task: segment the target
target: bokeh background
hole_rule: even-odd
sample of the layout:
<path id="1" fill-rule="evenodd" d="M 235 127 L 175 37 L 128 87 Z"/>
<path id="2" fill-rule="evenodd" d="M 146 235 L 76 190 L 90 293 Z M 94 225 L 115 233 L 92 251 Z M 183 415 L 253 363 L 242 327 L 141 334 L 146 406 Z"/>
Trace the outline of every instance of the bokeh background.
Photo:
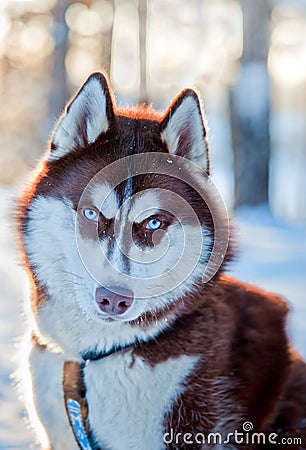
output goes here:
<path id="1" fill-rule="evenodd" d="M 292 312 L 288 324 L 288 331 L 299 351 L 306 356 L 306 55 L 306 0 L 85 0 L 77 2 L 68 0 L 0 0 L 0 295 L 0 449 L 41 448 L 35 444 L 33 432 L 26 427 L 23 404 L 18 398 L 15 373 L 20 356 L 20 343 L 27 324 L 22 312 L 27 289 L 25 277 L 19 266 L 12 218 L 16 207 L 14 200 L 30 171 L 45 152 L 52 128 L 66 101 L 93 70 L 103 69 L 110 79 L 119 105 L 152 102 L 157 109 L 164 109 L 181 88 L 193 86 L 201 93 L 210 129 L 212 168 L 213 179 L 220 190 L 228 208 L 233 212 L 239 251 L 230 271 L 233 275 L 284 296 L 290 304 Z"/>

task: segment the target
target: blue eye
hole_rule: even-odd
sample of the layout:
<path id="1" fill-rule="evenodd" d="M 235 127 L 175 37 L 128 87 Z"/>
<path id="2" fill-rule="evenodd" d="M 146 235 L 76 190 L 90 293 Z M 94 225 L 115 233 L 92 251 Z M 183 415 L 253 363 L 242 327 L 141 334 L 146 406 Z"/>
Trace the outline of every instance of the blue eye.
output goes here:
<path id="1" fill-rule="evenodd" d="M 98 212 L 96 210 L 88 208 L 85 208 L 83 212 L 85 218 L 90 221 L 93 221 L 97 220 L 98 216 Z"/>
<path id="2" fill-rule="evenodd" d="M 146 226 L 147 229 L 154 231 L 160 228 L 160 227 L 162 223 L 161 221 L 155 218 L 154 218 L 150 220 L 149 220 Z"/>

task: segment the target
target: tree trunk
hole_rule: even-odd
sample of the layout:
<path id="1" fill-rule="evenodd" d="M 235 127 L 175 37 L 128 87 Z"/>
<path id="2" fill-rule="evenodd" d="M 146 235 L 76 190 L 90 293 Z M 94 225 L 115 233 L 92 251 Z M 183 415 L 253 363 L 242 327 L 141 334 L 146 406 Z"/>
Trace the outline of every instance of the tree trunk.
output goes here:
<path id="1" fill-rule="evenodd" d="M 241 69 L 236 83 L 232 89 L 231 96 L 231 108 L 232 134 L 234 154 L 235 178 L 235 205 L 253 205 L 268 202 L 269 157 L 270 153 L 269 125 L 269 78 L 267 70 L 267 57 L 269 45 L 269 9 L 266 0 L 241 0 L 243 16 L 243 40 L 244 48 L 241 60 Z"/>
<path id="2" fill-rule="evenodd" d="M 147 61 L 146 42 L 147 36 L 146 38 L 147 30 L 147 0 L 139 0 L 138 6 L 139 26 L 139 48 L 140 70 L 140 102 L 148 103 L 147 82 Z"/>
<path id="3" fill-rule="evenodd" d="M 68 29 L 65 20 L 65 13 L 71 2 L 70 0 L 58 0 L 55 6 L 54 12 L 53 36 L 55 44 L 55 48 L 53 56 L 53 60 L 51 76 L 51 85 L 48 103 L 48 115 L 46 127 L 49 134 L 54 125 L 54 123 L 60 113 L 63 109 L 69 96 L 69 91 L 65 64 L 65 60 L 68 43 Z"/>
<path id="4" fill-rule="evenodd" d="M 107 2 L 110 6 L 112 10 L 112 20 L 110 25 L 109 28 L 102 33 L 102 65 L 103 71 L 108 77 L 110 81 L 111 79 L 111 74 L 112 52 L 113 31 L 114 15 L 114 0 L 107 0 Z"/>

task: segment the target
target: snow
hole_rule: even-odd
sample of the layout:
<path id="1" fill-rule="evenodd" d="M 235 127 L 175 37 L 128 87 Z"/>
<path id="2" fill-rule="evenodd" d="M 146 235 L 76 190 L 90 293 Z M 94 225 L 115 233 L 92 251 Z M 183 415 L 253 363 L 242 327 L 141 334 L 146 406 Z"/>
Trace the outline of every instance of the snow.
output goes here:
<path id="1" fill-rule="evenodd" d="M 24 321 L 22 317 L 22 299 L 26 289 L 25 275 L 17 264 L 18 259 L 14 237 L 14 228 L 12 222 L 12 217 L 14 212 L 12 190 L 1 187 L 0 192 L 1 203 L 0 220 L 0 290 L 1 294 L 0 311 L 0 353 L 1 357 L 0 370 L 0 399 L 1 403 L 0 414 L 0 450 L 32 448 L 30 442 L 34 442 L 33 434 L 25 425 L 25 412 L 13 376 L 18 366 L 18 362 L 21 337 L 25 329 Z"/>
<path id="2" fill-rule="evenodd" d="M 231 274 L 240 279 L 263 288 L 271 292 L 281 295 L 290 305 L 290 313 L 288 325 L 288 331 L 295 347 L 306 357 L 306 235 L 306 227 L 295 227 L 278 221 L 273 217 L 266 206 L 261 206 L 256 208 L 244 207 L 237 211 L 235 215 L 236 233 L 239 244 L 239 252 L 236 260 L 231 267 Z"/>
<path id="3" fill-rule="evenodd" d="M 271 215 L 267 207 L 241 208 L 235 215 L 236 234 L 239 244 L 239 254 L 236 260 L 232 265 L 230 273 L 240 279 L 255 284 L 273 292 L 281 294 L 287 299 L 291 307 L 291 314 L 288 326 L 288 330 L 296 348 L 306 356 L 306 233 L 306 228 L 299 228 L 276 221 Z M 24 408 L 17 391 L 12 375 L 17 369 L 18 363 L 19 342 L 25 329 L 25 321 L 22 315 L 22 301 L 26 293 L 25 275 L 17 264 L 18 258 L 13 228 L 11 224 L 14 210 L 11 189 L 0 187 L 1 204 L 0 219 L 0 279 L 1 287 L 0 318 L 0 350 L 1 354 L 0 377 L 0 450 L 38 448 L 34 443 L 34 434 L 26 425 Z"/>

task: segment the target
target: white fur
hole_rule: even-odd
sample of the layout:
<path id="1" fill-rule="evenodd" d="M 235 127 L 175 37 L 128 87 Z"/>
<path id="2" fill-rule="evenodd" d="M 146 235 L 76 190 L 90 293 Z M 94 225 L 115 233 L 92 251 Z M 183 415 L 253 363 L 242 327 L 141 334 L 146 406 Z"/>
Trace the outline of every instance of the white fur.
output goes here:
<path id="1" fill-rule="evenodd" d="M 45 339 L 52 347 L 56 344 L 69 355 L 70 359 L 80 360 L 80 352 L 95 348 L 99 351 L 109 350 L 113 345 L 131 343 L 138 337 L 145 340 L 157 334 L 164 328 L 168 326 L 167 322 L 157 323 L 146 331 L 119 322 L 111 326 L 102 322 L 103 315 L 96 304 L 94 298 L 95 289 L 99 286 L 94 279 L 89 275 L 81 260 L 76 243 L 74 224 L 75 214 L 71 206 L 67 203 L 54 199 L 39 197 L 33 202 L 29 215 L 29 221 L 24 240 L 29 259 L 36 268 L 35 272 L 38 280 L 47 288 L 50 297 L 49 301 L 40 306 L 36 318 L 40 332 Z M 143 305 L 140 301 L 134 313 L 135 319 L 142 311 Z M 89 244 L 93 245 L 92 241 L 86 240 Z"/>
<path id="2" fill-rule="evenodd" d="M 207 256 L 198 262 L 199 242 L 199 232 L 202 233 L 205 244 L 210 245 L 211 236 L 207 231 L 188 226 L 184 227 L 185 237 L 177 224 L 170 226 L 168 231 L 170 244 L 164 256 L 155 262 L 148 263 L 144 252 L 138 252 L 139 262 L 131 261 L 131 276 L 121 273 L 112 266 L 111 262 L 106 259 L 100 246 L 96 241 L 80 236 L 76 240 L 75 222 L 76 214 L 69 202 L 50 198 L 38 197 L 33 201 L 29 214 L 29 220 L 24 240 L 29 258 L 34 267 L 38 281 L 47 288 L 50 300 L 41 305 L 37 314 L 37 321 L 40 332 L 51 346 L 56 344 L 73 359 L 80 359 L 80 352 L 95 348 L 99 351 L 107 350 L 114 345 L 131 343 L 137 338 L 146 340 L 156 335 L 170 324 L 165 321 L 157 322 L 149 328 L 145 330 L 130 326 L 128 321 L 136 319 L 146 311 L 154 311 L 165 306 L 193 289 L 195 280 L 200 280 L 204 270 Z M 111 324 L 105 322 L 107 315 L 101 312 L 95 300 L 95 290 L 100 285 L 126 287 L 134 292 L 135 299 L 131 307 Z M 119 237 L 124 239 L 124 226 Z M 170 286 L 177 286 L 170 291 Z M 175 267 L 177 260 L 180 264 Z M 130 210 L 126 209 L 125 214 Z"/>
<path id="3" fill-rule="evenodd" d="M 132 226 L 133 222 L 139 223 L 139 218 L 141 218 L 140 222 L 155 212 L 159 211 L 159 203 L 157 194 L 152 190 L 142 192 L 131 197 L 131 182 L 128 182 L 126 188 L 124 198 L 126 199 L 120 209 L 118 209 L 115 221 L 115 236 L 116 242 L 112 253 L 109 260 L 113 267 L 118 271 L 118 275 L 124 273 L 124 266 L 123 253 L 129 260 L 132 266 L 130 277 L 135 278 L 140 278 L 140 273 L 135 273 L 135 258 L 138 262 L 139 260 L 135 254 L 144 256 L 143 261 L 145 263 L 145 257 L 148 256 L 147 253 L 136 247 L 133 241 L 132 234 Z M 113 282 L 116 284 L 128 284 L 131 289 L 132 280 L 125 277 L 121 281 L 118 279 Z M 135 282 L 133 282 L 133 292 L 137 298 L 137 293 L 135 287 Z M 154 205 L 154 209 L 150 208 L 148 211 L 148 205 Z M 148 267 L 145 267 L 145 274 L 148 270 Z M 128 247 L 129 251 L 125 251 L 126 246 Z"/>
<path id="4" fill-rule="evenodd" d="M 132 197 L 132 178 L 127 183 L 122 207 L 112 186 L 102 182 L 89 191 L 89 198 L 108 220 L 115 218 L 116 242 L 109 261 L 106 256 L 114 237 L 100 241 L 81 234 L 77 224 L 77 214 L 68 200 L 40 196 L 34 199 L 29 209 L 29 218 L 24 235 L 25 248 L 37 281 L 47 290 L 48 300 L 39 305 L 36 315 L 36 326 L 43 343 L 49 347 L 45 351 L 33 346 L 30 361 L 35 404 L 40 418 L 46 428 L 54 450 L 77 449 L 65 412 L 62 388 L 63 361 L 82 361 L 82 354 L 89 351 L 105 352 L 117 345 L 126 345 L 153 339 L 171 325 L 171 313 L 148 327 L 130 325 L 130 320 L 138 320 L 140 325 L 144 314 L 163 308 L 193 290 L 203 274 L 208 259 L 212 236 L 209 230 L 190 224 L 174 222 L 157 245 L 151 250 L 131 245 L 128 251 L 130 274 L 124 273 L 122 250 L 126 242 L 128 222 L 140 222 L 164 207 L 159 194 L 152 190 L 145 191 Z M 186 379 L 197 363 L 197 358 L 188 356 L 171 359 L 152 367 L 139 357 L 133 358 L 128 350 L 88 364 L 85 369 L 90 425 L 101 446 L 117 450 L 142 449 L 153 450 L 163 449 L 163 420 L 183 390 Z M 54 149 L 48 158 L 56 160 L 79 148 L 95 142 L 99 135 L 109 128 L 106 107 L 106 95 L 98 78 L 92 76 L 78 93 L 59 122 L 53 137 Z M 162 136 L 173 155 L 177 152 L 180 135 L 185 127 L 189 128 L 191 139 L 189 158 L 206 168 L 207 159 L 201 112 L 194 97 L 186 96 L 170 118 Z M 100 286 L 124 287 L 133 291 L 135 298 L 131 307 L 123 314 L 108 322 L 110 318 L 100 310 L 95 300 L 96 288 Z"/>
<path id="5" fill-rule="evenodd" d="M 133 222 L 140 223 L 148 217 L 155 213 L 159 211 L 161 206 L 157 189 L 149 189 L 138 193 L 133 196 L 133 202 L 132 202 L 128 216 L 129 221 Z"/>
<path id="6" fill-rule="evenodd" d="M 87 396 L 89 407 L 89 416 L 90 424 L 99 442 L 114 450 L 133 450 L 137 449 L 156 450 L 165 448 L 163 441 L 163 423 L 166 413 L 171 410 L 173 403 L 184 390 L 183 383 L 194 367 L 197 361 L 196 357 L 182 356 L 176 359 L 169 359 L 153 368 L 139 358 L 133 359 L 129 351 L 122 354 L 115 354 L 102 360 L 89 363 L 85 370 L 85 382 L 88 387 Z"/>
<path id="7" fill-rule="evenodd" d="M 63 370 L 64 360 L 63 355 L 42 350 L 34 346 L 31 351 L 30 358 L 31 375 L 33 387 L 34 403 L 41 422 L 48 432 L 48 437 L 53 450 L 77 450 L 78 448 L 67 418 L 64 401 L 63 386 Z"/>
<path id="8" fill-rule="evenodd" d="M 119 209 L 119 201 L 118 197 L 116 193 L 108 183 L 99 184 L 94 186 L 92 193 L 91 192 L 92 205 L 96 206 L 101 212 L 105 218 L 109 219 L 113 219 L 116 215 Z"/>
<path id="9" fill-rule="evenodd" d="M 124 241 L 132 241 L 131 226 L 129 229 L 128 234 L 126 234 L 126 227 L 128 224 L 128 213 L 131 200 L 130 198 L 132 186 L 132 181 L 128 181 L 125 188 L 124 197 L 125 200 L 121 207 L 118 211 L 115 220 L 115 227 L 114 225 L 115 233 L 115 243 L 114 250 L 109 260 L 118 272 L 118 274 L 124 274 L 124 260 L 123 255 L 125 243 Z M 124 280 L 123 285 L 127 284 Z"/>
<path id="10" fill-rule="evenodd" d="M 208 159 L 207 148 L 204 137 L 204 125 L 203 121 L 204 119 L 196 99 L 192 96 L 186 96 L 178 107 L 174 112 L 170 112 L 171 115 L 167 124 L 162 133 L 162 138 L 167 144 L 170 153 L 177 154 L 180 136 L 184 130 L 189 129 L 190 139 L 190 147 L 189 154 L 183 155 L 198 165 L 205 170 L 208 168 Z"/>
<path id="11" fill-rule="evenodd" d="M 54 160 L 59 159 L 77 148 L 95 142 L 99 135 L 107 130 L 109 126 L 106 113 L 106 97 L 102 86 L 99 80 L 92 76 L 84 85 L 76 96 L 72 101 L 67 112 L 61 118 L 53 136 L 53 142 L 56 148 L 50 153 L 49 159 Z M 86 141 L 84 142 L 79 132 L 80 125 L 85 127 L 85 137 Z M 85 125 L 81 125 L 84 121 Z"/>
<path id="12" fill-rule="evenodd" d="M 131 176 L 130 175 L 130 170 L 129 173 L 129 177 L 126 181 L 125 191 L 124 192 L 124 196 L 123 200 L 129 200 L 127 199 L 131 198 L 133 191 L 133 180 Z"/>
<path id="13" fill-rule="evenodd" d="M 163 441 L 163 420 L 175 401 L 184 390 L 183 383 L 194 368 L 197 362 L 197 357 L 183 356 L 176 359 L 170 359 L 153 367 L 144 362 L 140 357 L 133 358 L 130 351 L 114 354 L 102 360 L 92 361 L 85 367 L 85 375 L 84 379 L 87 390 L 87 399 L 89 406 L 89 416 L 90 426 L 100 445 L 115 450 L 131 450 L 143 448 L 147 450 L 156 450 L 165 448 Z M 70 427 L 64 406 L 62 383 L 64 356 L 46 351 L 33 347 L 30 358 L 32 379 L 35 395 L 34 401 L 41 420 L 48 431 L 49 439 L 54 450 L 77 450 L 77 446 Z"/>

